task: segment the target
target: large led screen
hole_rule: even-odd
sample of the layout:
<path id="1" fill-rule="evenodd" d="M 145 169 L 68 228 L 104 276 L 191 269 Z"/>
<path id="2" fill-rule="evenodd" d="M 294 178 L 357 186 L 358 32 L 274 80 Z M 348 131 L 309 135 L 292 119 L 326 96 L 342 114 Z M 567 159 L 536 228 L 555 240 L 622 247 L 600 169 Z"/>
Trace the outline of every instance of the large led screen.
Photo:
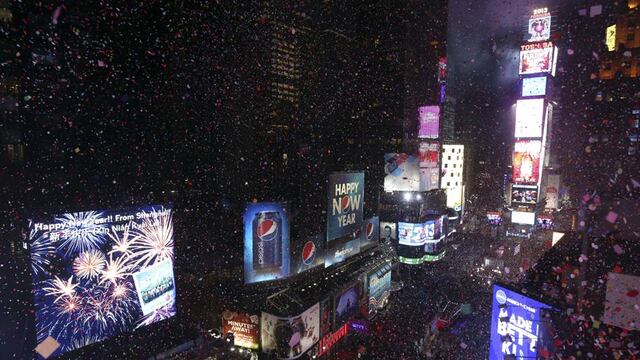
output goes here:
<path id="1" fill-rule="evenodd" d="M 512 188 L 512 194 L 511 201 L 514 203 L 533 204 L 537 204 L 538 195 L 538 191 L 537 186 L 515 186 L 515 184 Z"/>
<path id="2" fill-rule="evenodd" d="M 320 336 L 319 332 L 320 328 L 320 305 L 317 303 L 311 307 L 300 315 L 292 317 L 280 317 L 264 312 L 261 317 L 261 334 L 262 352 L 269 353 L 274 350 L 278 359 L 295 359 L 301 356 L 315 344 L 318 342 Z"/>
<path id="3" fill-rule="evenodd" d="M 542 314 L 545 310 L 551 310 L 550 306 L 527 297 L 523 295 L 496 284 L 493 285 L 491 327 L 489 360 L 504 360 L 506 355 L 514 355 L 516 359 L 538 359 L 537 355 L 549 347 L 550 324 Z"/>
<path id="4" fill-rule="evenodd" d="M 532 212 L 512 211 L 511 220 L 511 222 L 517 224 L 530 225 L 534 225 L 535 223 L 535 214 L 536 213 Z"/>
<path id="5" fill-rule="evenodd" d="M 341 172 L 335 173 L 329 175 L 328 202 L 327 225 L 327 240 L 329 243 L 333 240 L 344 236 L 359 230 L 362 225 L 363 217 L 364 187 L 364 172 Z"/>
<path id="6" fill-rule="evenodd" d="M 420 183 L 419 162 L 417 157 L 403 153 L 388 153 L 384 155 L 385 161 L 385 168 L 384 189 L 386 192 L 399 191 L 420 191 Z"/>
<path id="7" fill-rule="evenodd" d="M 539 179 L 542 144 L 540 140 L 517 140 L 515 143 L 513 157 L 513 182 L 517 184 L 534 185 L 538 183 Z"/>
<path id="8" fill-rule="evenodd" d="M 398 234 L 399 244 L 410 246 L 419 246 L 424 245 L 427 240 L 433 240 L 440 236 L 437 233 L 438 226 L 436 220 L 429 220 L 423 223 L 412 223 L 398 222 Z"/>
<path id="9" fill-rule="evenodd" d="M 437 106 L 423 106 L 418 108 L 419 125 L 418 138 L 439 138 L 440 112 L 440 107 L 436 105 Z"/>
<path id="10" fill-rule="evenodd" d="M 436 142 L 421 142 L 419 145 L 419 166 L 422 168 L 437 168 L 439 165 L 439 149 L 440 145 Z"/>
<path id="11" fill-rule="evenodd" d="M 297 241 L 292 241 L 292 273 L 298 274 L 324 264 L 325 263 L 324 246 L 325 248 L 326 237 L 324 233 L 306 237 Z"/>
<path id="12" fill-rule="evenodd" d="M 360 241 L 360 245 L 361 249 L 362 249 L 374 246 L 379 243 L 380 231 L 380 224 L 379 219 L 376 215 L 374 217 L 364 220 L 361 235 Z"/>
<path id="13" fill-rule="evenodd" d="M 370 318 L 374 316 L 380 308 L 384 307 L 384 302 L 390 296 L 391 282 L 391 266 L 386 266 L 386 265 L 368 275 L 368 312 Z"/>
<path id="14" fill-rule="evenodd" d="M 359 287 L 357 283 L 355 285 L 347 289 L 335 298 L 335 319 L 334 326 L 338 327 L 345 323 L 348 319 L 356 315 L 359 309 Z"/>
<path id="15" fill-rule="evenodd" d="M 517 138 L 538 138 L 542 136 L 542 129 L 544 117 L 544 99 L 525 99 L 521 100 L 518 100 L 516 104 L 516 114 L 515 131 L 514 136 Z"/>
<path id="16" fill-rule="evenodd" d="M 237 346 L 252 349 L 258 349 L 260 340 L 260 317 L 261 316 L 238 312 L 226 311 L 222 313 L 222 330 L 223 334 L 232 333 L 234 336 L 234 345 Z"/>
<path id="17" fill-rule="evenodd" d="M 285 206 L 280 203 L 252 203 L 247 206 L 244 215 L 244 269 L 245 283 L 252 283 L 273 280 L 287 277 L 290 273 L 290 255 L 289 232 L 288 213 Z"/>
<path id="18" fill-rule="evenodd" d="M 170 318 L 176 314 L 176 290 L 173 270 L 174 248 L 172 209 L 168 206 L 155 205 L 125 209 L 78 212 L 31 220 L 29 224 L 29 242 L 31 258 L 37 338 L 39 344 L 50 336 L 60 345 L 51 356 L 57 356 L 101 340 Z"/>
<path id="19" fill-rule="evenodd" d="M 522 97 L 542 96 L 546 95 L 547 81 L 547 76 L 541 76 L 537 77 L 523 78 L 522 81 Z"/>
<path id="20" fill-rule="evenodd" d="M 554 56 L 554 47 L 552 42 L 541 42 L 524 45 L 521 45 L 519 68 L 519 75 L 529 75 L 543 73 L 551 73 L 553 68 Z"/>

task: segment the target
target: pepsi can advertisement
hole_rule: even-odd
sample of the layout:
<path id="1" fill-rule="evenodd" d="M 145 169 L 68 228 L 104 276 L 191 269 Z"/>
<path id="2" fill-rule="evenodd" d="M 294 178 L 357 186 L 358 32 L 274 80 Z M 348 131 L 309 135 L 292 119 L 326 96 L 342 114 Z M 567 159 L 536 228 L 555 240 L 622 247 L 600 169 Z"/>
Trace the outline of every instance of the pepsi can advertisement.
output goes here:
<path id="1" fill-rule="evenodd" d="M 343 238 L 348 235 L 360 231 L 363 220 L 364 190 L 364 172 L 341 172 L 331 174 L 329 177 L 327 223 L 327 242 L 329 243 L 333 240 Z"/>
<path id="2" fill-rule="evenodd" d="M 367 248 L 375 246 L 379 243 L 380 230 L 380 226 L 379 217 L 375 216 L 374 217 L 364 220 L 362 230 L 360 241 L 360 246 L 361 250 Z"/>
<path id="3" fill-rule="evenodd" d="M 324 264 L 324 251 L 325 233 L 315 235 L 301 238 L 297 241 L 293 241 L 292 248 L 292 274 L 298 274 Z"/>
<path id="4" fill-rule="evenodd" d="M 245 283 L 251 283 L 274 280 L 287 277 L 290 273 L 289 227 L 287 210 L 285 205 L 280 203 L 252 203 L 247 206 L 244 216 L 244 263 Z"/>

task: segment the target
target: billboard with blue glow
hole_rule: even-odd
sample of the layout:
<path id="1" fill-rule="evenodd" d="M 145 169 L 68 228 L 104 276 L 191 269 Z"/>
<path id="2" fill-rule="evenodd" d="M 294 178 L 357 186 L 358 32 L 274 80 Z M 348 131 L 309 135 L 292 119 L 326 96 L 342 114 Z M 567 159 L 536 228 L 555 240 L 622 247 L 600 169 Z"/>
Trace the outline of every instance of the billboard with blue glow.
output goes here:
<path id="1" fill-rule="evenodd" d="M 290 273 L 290 253 L 289 230 L 288 213 L 284 204 L 280 203 L 252 203 L 247 206 L 244 215 L 244 267 L 245 283 L 252 283 L 273 280 L 287 277 Z"/>

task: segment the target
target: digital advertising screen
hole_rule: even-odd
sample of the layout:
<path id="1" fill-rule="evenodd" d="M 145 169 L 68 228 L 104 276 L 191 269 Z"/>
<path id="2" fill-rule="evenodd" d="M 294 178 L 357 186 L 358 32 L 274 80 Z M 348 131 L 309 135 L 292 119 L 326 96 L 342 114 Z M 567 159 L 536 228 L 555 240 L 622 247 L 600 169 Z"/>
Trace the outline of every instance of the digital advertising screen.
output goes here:
<path id="1" fill-rule="evenodd" d="M 31 260 L 37 341 L 41 345 L 48 337 L 52 337 L 59 345 L 51 355 L 55 357 L 87 345 L 173 317 L 176 313 L 176 288 L 173 269 L 174 257 L 174 244 L 172 214 L 171 206 L 154 205 L 115 210 L 101 210 L 69 213 L 30 220 L 28 238 Z"/>
<path id="2" fill-rule="evenodd" d="M 516 116 L 514 137 L 519 138 L 538 138 L 542 136 L 542 129 L 543 125 L 545 104 L 543 99 L 523 99 L 516 102 Z"/>
<path id="3" fill-rule="evenodd" d="M 261 322 L 261 334 L 262 352 L 269 353 L 274 350 L 278 359 L 295 359 L 300 357 L 314 345 L 319 341 L 320 336 L 319 332 L 320 328 L 320 305 L 318 302 L 300 315 L 292 317 L 279 317 L 262 311 Z"/>
<path id="4" fill-rule="evenodd" d="M 342 325 L 347 322 L 350 318 L 356 315 L 359 309 L 359 288 L 358 284 L 354 284 L 354 285 L 345 290 L 341 293 L 335 297 L 335 319 L 334 326 L 338 327 Z"/>
<path id="5" fill-rule="evenodd" d="M 554 222 L 552 217 L 548 216 L 541 216 L 543 215 L 536 217 L 536 227 L 543 230 L 549 230 L 553 229 L 554 225 Z"/>
<path id="6" fill-rule="evenodd" d="M 329 243 L 333 240 L 355 232 L 360 230 L 363 222 L 364 182 L 364 172 L 341 172 L 329 174 L 328 195 L 327 234 L 327 240 Z"/>
<path id="7" fill-rule="evenodd" d="M 401 191 L 420 191 L 420 181 L 419 162 L 417 157 L 403 153 L 387 153 L 385 156 L 385 166 L 384 189 L 386 192 Z"/>
<path id="8" fill-rule="evenodd" d="M 615 51 L 617 45 L 616 41 L 616 37 L 617 29 L 616 24 L 607 27 L 606 30 L 606 44 L 608 51 Z"/>
<path id="9" fill-rule="evenodd" d="M 494 283 L 492 294 L 492 306 L 491 327 L 489 360 L 504 360 L 506 355 L 514 355 L 516 359 L 537 359 L 539 354 L 547 352 L 551 343 L 549 334 L 551 333 L 551 324 L 544 316 L 544 312 L 552 310 L 550 306 Z"/>
<path id="10" fill-rule="evenodd" d="M 326 239 L 326 234 L 320 234 L 309 236 L 303 238 L 292 242 L 292 274 L 299 274 L 303 272 L 314 268 L 318 266 L 324 266 L 325 261 L 324 250 Z"/>
<path id="11" fill-rule="evenodd" d="M 519 75 L 530 75 L 542 73 L 551 73 L 554 66 L 554 47 L 553 42 L 548 42 L 530 43 L 532 44 L 521 45 L 520 55 L 519 70 Z"/>
<path id="12" fill-rule="evenodd" d="M 391 282 L 391 265 L 390 264 L 377 269 L 369 275 L 367 279 L 368 285 L 368 306 L 369 318 L 373 318 L 379 309 L 383 307 L 386 300 L 390 296 Z"/>
<path id="13" fill-rule="evenodd" d="M 534 225 L 535 223 L 535 214 L 534 212 L 512 211 L 511 220 L 512 223 L 527 225 Z"/>
<path id="14" fill-rule="evenodd" d="M 440 144 L 437 142 L 421 142 L 419 145 L 419 166 L 422 168 L 439 168 Z"/>
<path id="15" fill-rule="evenodd" d="M 378 244 L 380 236 L 380 224 L 379 217 L 375 216 L 368 219 L 364 220 L 361 234 L 360 243 L 360 248 L 362 249 L 374 246 Z"/>
<path id="16" fill-rule="evenodd" d="M 535 14 L 529 19 L 528 30 L 529 37 L 528 42 L 535 42 L 548 40 L 550 38 L 551 28 L 551 15 L 547 12 L 548 13 Z"/>
<path id="17" fill-rule="evenodd" d="M 433 168 L 423 168 L 419 169 L 419 187 L 418 191 L 429 191 L 439 189 L 440 175 L 440 171 L 438 167 Z"/>
<path id="18" fill-rule="evenodd" d="M 437 228 L 436 224 L 437 220 L 429 220 L 423 223 L 412 223 L 398 222 L 398 234 L 399 244 L 410 246 L 419 246 L 424 245 L 427 240 L 432 240 L 436 239 Z"/>
<path id="19" fill-rule="evenodd" d="M 418 108 L 419 128 L 418 134 L 418 138 L 434 138 L 434 139 L 439 137 L 440 113 L 440 107 L 436 105 L 432 106 L 423 106 Z"/>
<path id="20" fill-rule="evenodd" d="M 244 217 L 244 275 L 246 284 L 285 278 L 290 275 L 290 247 L 288 213 L 285 204 L 279 203 L 251 203 L 246 206 Z"/>
<path id="21" fill-rule="evenodd" d="M 258 349 L 260 342 L 260 316 L 240 312 L 224 311 L 222 315 L 222 330 L 223 336 L 230 333 L 234 334 L 234 346 L 236 346 L 251 349 Z"/>
<path id="22" fill-rule="evenodd" d="M 547 176 L 546 189 L 545 188 L 546 201 L 545 208 L 550 209 L 557 209 L 559 204 L 560 175 L 556 174 L 550 174 Z"/>
<path id="23" fill-rule="evenodd" d="M 547 87 L 547 76 L 540 76 L 536 77 L 522 78 L 522 97 L 545 96 Z"/>
<path id="24" fill-rule="evenodd" d="M 487 219 L 487 223 L 491 225 L 497 226 L 502 224 L 502 214 L 499 212 L 487 212 L 486 217 Z"/>
<path id="25" fill-rule="evenodd" d="M 389 245 L 394 245 L 397 241 L 397 236 L 396 231 L 397 231 L 395 222 L 380 222 L 380 242 Z"/>
<path id="26" fill-rule="evenodd" d="M 540 166 L 542 146 L 542 142 L 539 140 L 517 140 L 515 143 L 513 157 L 513 182 L 516 184 L 537 185 L 540 177 Z"/>
<path id="27" fill-rule="evenodd" d="M 538 192 L 537 186 L 520 186 L 514 185 L 512 188 L 512 196 L 511 198 L 513 203 L 533 204 L 537 204 Z"/>

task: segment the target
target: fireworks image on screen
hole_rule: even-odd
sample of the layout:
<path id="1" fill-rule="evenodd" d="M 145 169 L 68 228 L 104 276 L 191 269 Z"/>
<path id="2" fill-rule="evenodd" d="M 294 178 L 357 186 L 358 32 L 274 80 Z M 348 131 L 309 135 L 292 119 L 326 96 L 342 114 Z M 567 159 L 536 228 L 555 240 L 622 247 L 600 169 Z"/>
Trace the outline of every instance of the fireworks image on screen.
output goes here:
<path id="1" fill-rule="evenodd" d="M 167 286 L 160 291 L 156 289 L 156 301 L 142 304 L 140 299 L 141 289 L 137 288 L 134 277 L 143 275 L 145 280 L 173 284 L 173 249 L 174 245 L 171 209 L 161 206 L 149 206 L 132 209 L 80 212 L 56 216 L 44 222 L 29 221 L 29 242 L 31 254 L 38 343 L 50 336 L 61 344 L 54 356 L 124 333 L 173 317 L 176 313 L 175 300 L 175 286 Z"/>

